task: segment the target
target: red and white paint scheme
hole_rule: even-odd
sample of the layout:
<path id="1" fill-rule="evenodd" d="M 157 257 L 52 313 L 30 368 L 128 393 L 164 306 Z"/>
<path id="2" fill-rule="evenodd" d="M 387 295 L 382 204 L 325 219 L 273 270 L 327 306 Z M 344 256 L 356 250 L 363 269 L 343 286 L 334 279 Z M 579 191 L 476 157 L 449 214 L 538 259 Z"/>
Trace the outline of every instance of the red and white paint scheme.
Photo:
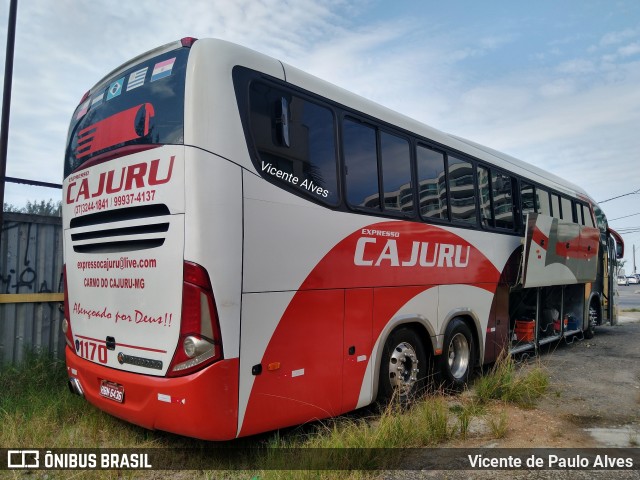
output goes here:
<path id="1" fill-rule="evenodd" d="M 405 401 L 420 390 L 434 365 L 441 381 L 462 388 L 477 367 L 495 360 L 501 351 L 533 348 L 547 339 L 592 333 L 593 327 L 614 318 L 606 297 L 616 239 L 596 205 L 580 188 L 515 159 L 427 127 L 260 54 L 223 41 L 186 39 L 144 54 L 109 74 L 87 93 L 72 116 L 66 159 L 63 199 L 66 357 L 71 389 L 110 414 L 142 426 L 209 440 L 226 440 L 333 416 L 362 407 L 397 390 Z M 547 274 L 522 256 L 528 214 L 537 226 L 526 248 L 546 252 L 553 221 L 569 226 L 556 237 L 568 244 L 566 231 L 577 232 L 576 243 L 591 264 L 606 268 L 563 277 L 561 285 L 545 279 Z M 546 329 L 543 308 L 576 317 L 575 331 Z M 518 322 L 530 315 L 539 332 L 525 343 L 517 339 Z M 420 154 L 440 161 L 443 168 L 427 178 Z M 554 258 L 570 257 L 574 250 L 558 243 Z M 526 285 L 526 270 L 538 272 L 535 286 Z"/>

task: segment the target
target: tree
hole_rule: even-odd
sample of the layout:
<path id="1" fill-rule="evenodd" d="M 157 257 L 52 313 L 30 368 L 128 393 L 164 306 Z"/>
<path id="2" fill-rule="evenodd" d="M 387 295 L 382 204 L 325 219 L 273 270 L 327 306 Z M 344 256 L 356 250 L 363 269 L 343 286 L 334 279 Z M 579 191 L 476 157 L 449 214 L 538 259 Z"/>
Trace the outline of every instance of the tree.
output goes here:
<path id="1" fill-rule="evenodd" d="M 623 268 L 626 262 L 626 260 L 618 260 L 617 264 L 616 275 L 617 276 L 623 275 L 622 273 L 624 270 L 624 268 Z"/>
<path id="2" fill-rule="evenodd" d="M 44 200 L 36 201 L 27 201 L 26 206 L 21 208 L 10 204 L 4 203 L 3 208 L 3 212 L 19 213 L 48 216 L 61 216 L 61 210 L 62 206 L 61 201 L 54 202 L 53 199 L 49 199 L 46 203 Z"/>

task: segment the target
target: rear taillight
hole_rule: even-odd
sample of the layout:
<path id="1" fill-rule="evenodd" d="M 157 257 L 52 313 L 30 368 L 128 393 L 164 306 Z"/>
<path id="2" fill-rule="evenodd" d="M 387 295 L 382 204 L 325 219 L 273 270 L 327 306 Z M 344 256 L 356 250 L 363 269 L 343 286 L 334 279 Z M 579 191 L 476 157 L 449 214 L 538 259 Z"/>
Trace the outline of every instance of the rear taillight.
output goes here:
<path id="1" fill-rule="evenodd" d="M 185 37 L 180 40 L 183 47 L 191 47 L 197 40 L 197 38 L 191 37 Z"/>
<path id="2" fill-rule="evenodd" d="M 63 267 L 64 291 L 64 316 L 62 324 L 62 330 L 65 335 L 66 344 L 74 351 L 75 351 L 73 336 L 71 328 L 68 295 L 68 289 L 66 269 L 66 263 Z"/>
<path id="3" fill-rule="evenodd" d="M 190 374 L 222 358 L 222 347 L 219 323 L 209 276 L 204 268 L 194 263 L 184 262 L 184 269 L 182 312 L 179 341 L 167 374 L 172 377 Z"/>

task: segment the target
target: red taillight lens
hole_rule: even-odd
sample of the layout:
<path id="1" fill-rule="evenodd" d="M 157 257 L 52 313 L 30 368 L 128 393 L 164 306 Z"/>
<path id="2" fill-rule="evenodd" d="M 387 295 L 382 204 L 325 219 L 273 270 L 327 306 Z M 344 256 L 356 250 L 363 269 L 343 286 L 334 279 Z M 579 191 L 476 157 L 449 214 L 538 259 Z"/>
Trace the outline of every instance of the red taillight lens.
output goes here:
<path id="1" fill-rule="evenodd" d="M 68 289 L 66 269 L 66 263 L 63 267 L 64 291 L 64 316 L 62 324 L 62 330 L 65 335 L 65 340 L 68 346 L 75 352 L 75 349 L 72 331 L 70 321 L 70 313 L 68 297 Z"/>
<path id="2" fill-rule="evenodd" d="M 197 42 L 197 38 L 191 37 L 185 37 L 180 40 L 183 47 L 191 47 L 196 40 Z"/>
<path id="3" fill-rule="evenodd" d="M 167 374 L 169 376 L 180 376 L 192 373 L 222 358 L 222 347 L 219 323 L 209 276 L 204 268 L 196 264 L 185 262 L 184 267 L 182 310 L 179 341 L 173 358 Z"/>
<path id="4" fill-rule="evenodd" d="M 87 91 L 86 92 L 81 99 L 78 105 L 82 104 L 89 96 L 90 95 L 90 91 L 91 90 Z"/>

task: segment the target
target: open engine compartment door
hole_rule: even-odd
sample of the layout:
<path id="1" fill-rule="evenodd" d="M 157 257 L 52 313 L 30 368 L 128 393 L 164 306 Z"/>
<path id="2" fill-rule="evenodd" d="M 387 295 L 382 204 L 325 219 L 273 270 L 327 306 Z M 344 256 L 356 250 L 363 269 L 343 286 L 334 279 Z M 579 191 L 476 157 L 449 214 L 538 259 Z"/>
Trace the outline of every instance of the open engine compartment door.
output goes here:
<path id="1" fill-rule="evenodd" d="M 522 284 L 524 288 L 558 285 L 566 285 L 592 282 L 596 280 L 598 264 L 598 253 L 600 234 L 598 229 L 581 225 L 541 214 L 531 213 L 527 217 L 523 257 Z"/>

